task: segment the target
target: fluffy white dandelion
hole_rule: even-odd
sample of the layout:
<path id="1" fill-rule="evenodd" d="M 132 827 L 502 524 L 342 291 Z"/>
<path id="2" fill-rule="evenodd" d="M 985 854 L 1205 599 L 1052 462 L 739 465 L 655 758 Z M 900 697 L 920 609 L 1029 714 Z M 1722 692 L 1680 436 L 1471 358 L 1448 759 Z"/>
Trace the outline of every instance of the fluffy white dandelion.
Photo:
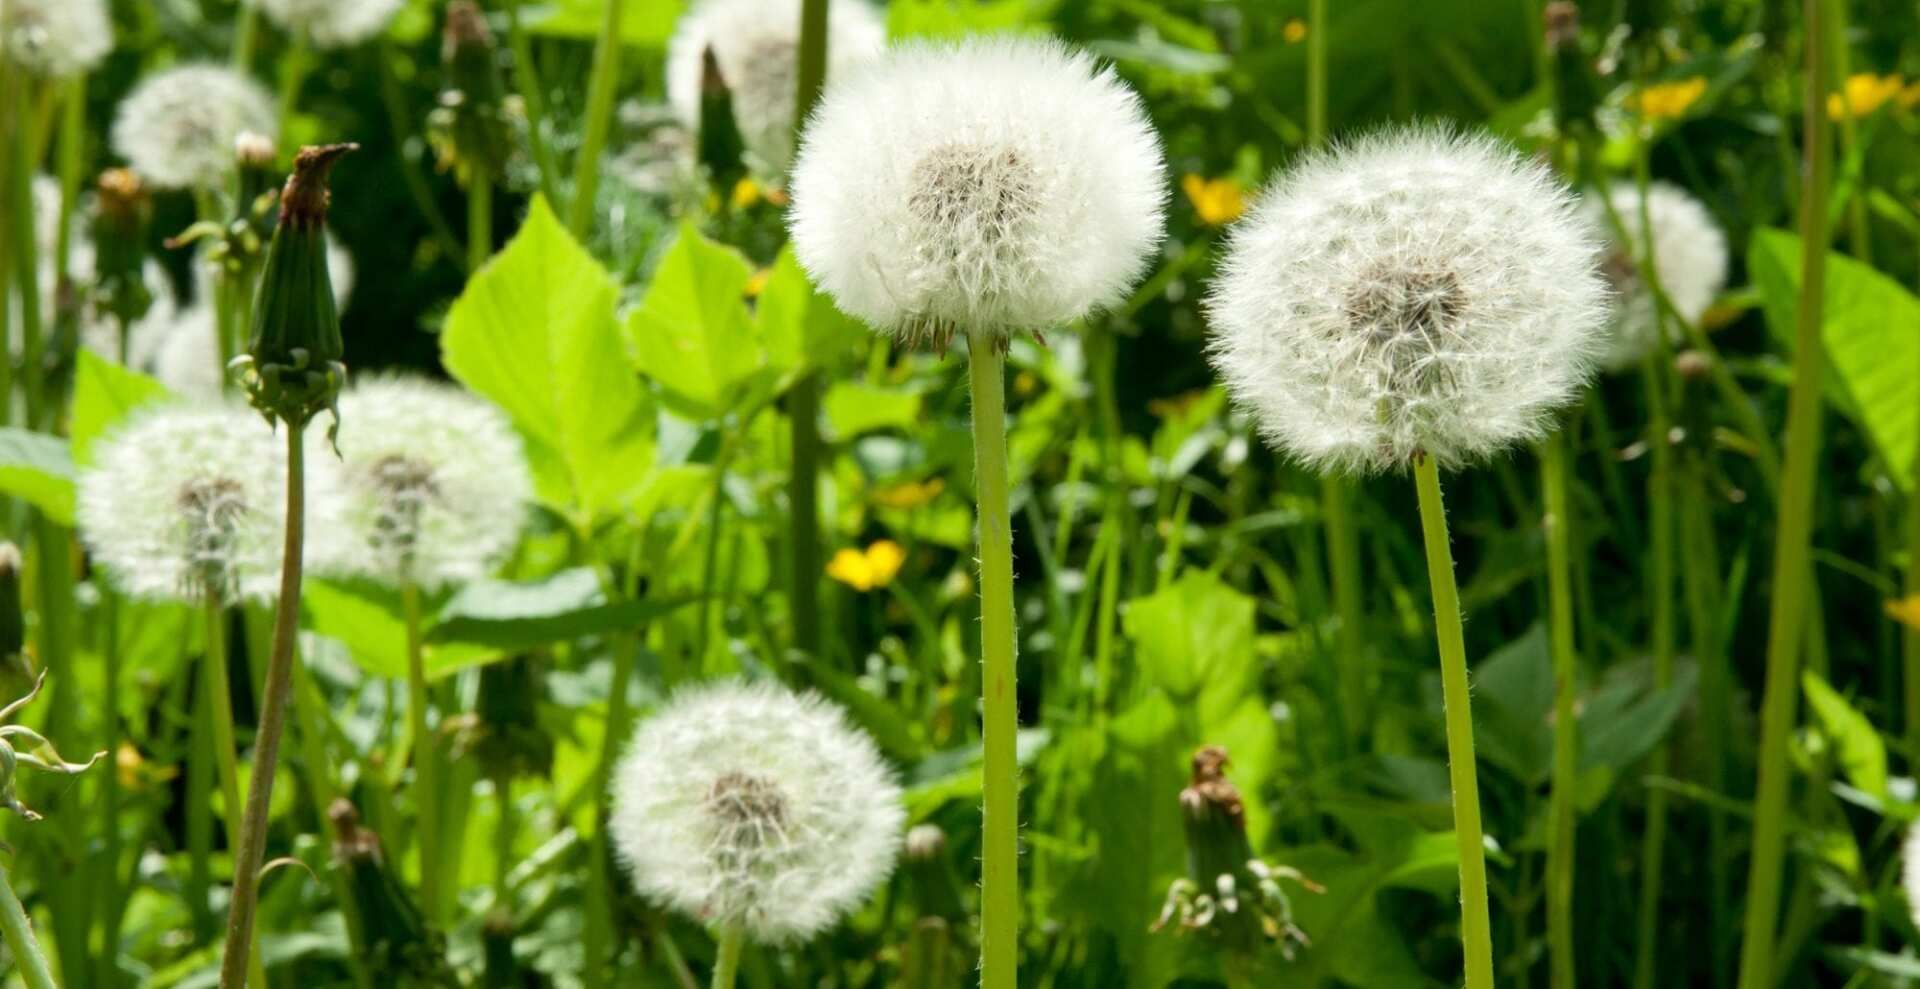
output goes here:
<path id="1" fill-rule="evenodd" d="M 1608 314 L 1609 294 L 1599 270 L 1600 248 L 1567 190 L 1546 169 L 1491 138 L 1425 128 L 1386 131 L 1310 157 L 1276 182 L 1238 226 L 1207 305 L 1212 325 L 1211 357 L 1233 395 L 1277 446 L 1316 469 L 1376 471 L 1403 465 L 1422 451 L 1442 466 L 1457 466 L 1543 432 L 1553 410 L 1570 400 L 1588 378 Z"/>
<path id="2" fill-rule="evenodd" d="M 784 173 L 792 155 L 797 92 L 798 37 L 802 0 L 699 0 L 681 18 L 667 50 L 666 81 L 669 102 L 687 130 L 698 130 L 705 52 L 710 50 L 732 97 L 733 112 L 743 141 L 761 172 L 776 176 Z M 865 0 L 839 0 L 829 6 L 827 45 L 830 78 L 878 55 L 885 45 L 885 27 L 880 13 Z"/>
<path id="3" fill-rule="evenodd" d="M 322 48 L 348 47 L 370 39 L 383 32 L 403 5 L 403 0 L 256 0 L 261 11 L 282 30 L 303 36 Z"/>
<path id="4" fill-rule="evenodd" d="M 407 583 L 428 589 L 484 577 L 494 570 L 518 540 L 532 496 L 530 471 L 518 436 L 498 408 L 455 386 L 421 379 L 389 376 L 359 380 L 341 396 L 338 446 L 343 500 L 339 507 L 342 525 L 332 533 L 316 533 L 310 545 L 316 572 L 353 572 L 394 584 Z"/>
<path id="5" fill-rule="evenodd" d="M 81 474 L 77 499 L 78 530 L 90 553 L 124 592 L 139 598 L 182 601 L 266 599 L 277 592 L 284 542 L 285 466 L 283 442 L 257 413 L 236 404 L 170 404 L 145 411 L 94 447 L 92 466 Z M 310 508 L 333 500 L 331 474 L 322 458 L 314 458 L 308 476 Z M 309 525 L 328 525 L 326 510 L 310 511 Z"/>
<path id="6" fill-rule="evenodd" d="M 6 0 L 0 3 L 0 51 L 7 59 L 33 73 L 46 77 L 65 78 L 92 70 L 114 46 L 111 25 L 105 0 Z"/>
<path id="7" fill-rule="evenodd" d="M 235 141 L 245 131 L 272 136 L 276 130 L 277 111 L 270 93 L 248 76 L 218 65 L 190 64 L 163 71 L 146 79 L 119 105 L 112 130 L 112 146 L 152 185 L 163 188 L 220 187 L 233 166 Z"/>
<path id="8" fill-rule="evenodd" d="M 132 366 L 151 374 L 175 395 L 197 399 L 213 399 L 221 395 L 226 385 L 226 374 L 222 364 L 216 317 L 210 305 L 197 303 L 179 311 L 168 323 L 155 325 L 145 333 L 133 336 L 130 358 Z"/>
<path id="9" fill-rule="evenodd" d="M 710 925 L 739 928 L 757 942 L 775 943 L 808 937 L 826 928 L 862 902 L 893 871 L 905 818 L 899 787 L 870 738 L 850 725 L 839 708 L 811 694 L 797 695 L 775 684 L 727 682 L 681 690 L 638 729 L 612 780 L 611 834 L 639 892 Z"/>
<path id="10" fill-rule="evenodd" d="M 1662 181 L 1649 184 L 1644 225 L 1637 187 L 1629 183 L 1617 184 L 1607 192 L 1604 202 L 1596 193 L 1588 196 L 1583 210 L 1608 248 L 1603 270 L 1617 292 L 1618 304 L 1601 359 L 1603 366 L 1615 370 L 1638 362 L 1655 348 L 1660 330 L 1659 311 L 1651 287 L 1639 269 L 1645 252 L 1647 224 L 1651 224 L 1655 267 L 1661 287 L 1676 312 L 1689 322 L 1697 322 L 1726 284 L 1729 260 L 1727 241 L 1704 205 L 1684 190 Z"/>
<path id="11" fill-rule="evenodd" d="M 1109 69 L 1054 41 L 1005 37 L 946 44 L 909 44 L 834 78 L 806 130 L 794 175 L 789 223 L 799 260 L 841 309 L 898 338 L 943 338 L 955 332 L 995 337 L 1054 328 L 1122 300 L 1139 278 L 1162 235 L 1166 187 L 1162 149 L 1137 95 Z"/>

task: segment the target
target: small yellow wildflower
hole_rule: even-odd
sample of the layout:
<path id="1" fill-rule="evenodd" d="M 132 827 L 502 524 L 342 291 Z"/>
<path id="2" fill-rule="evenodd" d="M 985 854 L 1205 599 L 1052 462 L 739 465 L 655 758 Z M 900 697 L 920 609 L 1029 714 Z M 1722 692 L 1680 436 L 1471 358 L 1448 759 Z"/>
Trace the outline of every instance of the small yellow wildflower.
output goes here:
<path id="1" fill-rule="evenodd" d="M 1644 117 L 1652 119 L 1677 119 L 1683 117 L 1707 90 L 1706 78 L 1696 76 L 1682 80 L 1651 85 L 1628 99 L 1629 108 Z"/>
<path id="2" fill-rule="evenodd" d="M 1147 406 L 1150 414 L 1160 418 L 1172 418 L 1183 415 L 1208 394 L 1206 389 L 1198 389 L 1170 397 L 1150 399 Z"/>
<path id="3" fill-rule="evenodd" d="M 870 496 L 870 500 L 879 507 L 900 510 L 910 510 L 923 507 L 933 502 L 944 490 L 944 481 L 938 476 L 921 481 L 910 481 L 875 490 Z"/>
<path id="4" fill-rule="evenodd" d="M 744 291 L 747 298 L 758 298 L 770 278 L 771 268 L 760 268 L 753 272 L 745 286 Z"/>
<path id="5" fill-rule="evenodd" d="M 1246 209 L 1244 193 L 1238 181 L 1230 177 L 1207 179 L 1195 174 L 1187 174 L 1181 180 L 1182 188 L 1202 222 L 1211 226 L 1223 226 L 1238 218 Z"/>
<path id="6" fill-rule="evenodd" d="M 743 210 L 750 207 L 761 200 L 761 188 L 753 179 L 743 177 L 737 181 L 733 187 L 730 198 L 732 207 L 737 210 Z"/>
<path id="7" fill-rule="evenodd" d="M 1859 73 L 1848 77 L 1841 92 L 1828 95 L 1828 114 L 1835 119 L 1859 119 L 1869 116 L 1891 101 L 1905 102 L 1905 81 L 1898 75 L 1882 76 L 1870 73 Z"/>
<path id="8" fill-rule="evenodd" d="M 1308 25 L 1303 19 L 1296 17 L 1288 20 L 1283 27 L 1282 37 L 1289 44 L 1297 44 L 1305 40 L 1309 32 Z"/>
<path id="9" fill-rule="evenodd" d="M 1900 623 L 1915 628 L 1920 628 L 1920 593 L 1900 599 L 1889 600 L 1885 604 L 1886 615 Z"/>
<path id="10" fill-rule="evenodd" d="M 888 586 L 898 573 L 905 560 L 904 549 L 894 541 L 885 539 L 874 542 L 863 551 L 851 548 L 839 550 L 828 564 L 826 570 L 828 576 L 859 591 L 864 592 Z"/>
<path id="11" fill-rule="evenodd" d="M 1030 396 L 1039 389 L 1039 379 L 1030 371 L 1022 370 L 1014 377 L 1013 388 L 1014 394 L 1020 397 Z"/>

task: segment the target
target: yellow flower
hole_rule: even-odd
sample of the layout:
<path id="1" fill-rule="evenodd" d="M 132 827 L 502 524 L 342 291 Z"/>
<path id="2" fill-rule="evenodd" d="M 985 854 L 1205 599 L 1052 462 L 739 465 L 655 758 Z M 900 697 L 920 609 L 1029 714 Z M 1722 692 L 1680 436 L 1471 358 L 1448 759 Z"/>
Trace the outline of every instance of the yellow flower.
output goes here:
<path id="1" fill-rule="evenodd" d="M 1025 397 L 1032 395 L 1039 387 L 1039 379 L 1030 371 L 1022 370 L 1015 377 L 1013 384 L 1013 391 L 1016 396 Z"/>
<path id="2" fill-rule="evenodd" d="M 743 210 L 759 202 L 762 197 L 760 186 L 752 179 L 743 177 L 736 182 L 731 193 L 731 203 L 734 209 Z"/>
<path id="3" fill-rule="evenodd" d="M 909 510 L 924 507 L 936 499 L 944 490 L 944 481 L 937 476 L 923 481 L 910 481 L 875 490 L 870 497 L 871 501 L 880 507 L 901 510 Z"/>
<path id="4" fill-rule="evenodd" d="M 884 539 L 872 543 L 864 552 L 853 548 L 844 548 L 837 552 L 825 569 L 828 576 L 859 591 L 864 592 L 888 586 L 898 573 L 905 559 L 905 554 L 900 544 Z"/>
<path id="5" fill-rule="evenodd" d="M 1707 90 L 1707 80 L 1703 77 L 1691 77 L 1683 80 L 1658 84 L 1647 87 L 1628 99 L 1628 107 L 1644 117 L 1654 119 L 1677 119 L 1685 115 L 1692 106 Z"/>
<path id="6" fill-rule="evenodd" d="M 744 289 L 747 298 L 758 298 L 770 278 L 771 268 L 761 268 L 752 273 Z"/>
<path id="7" fill-rule="evenodd" d="M 1870 73 L 1859 73 L 1848 77 L 1841 92 L 1828 95 L 1828 115 L 1837 119 L 1857 119 L 1869 116 L 1889 102 L 1898 100 L 1905 104 L 1904 81 L 1899 75 L 1880 76 Z"/>
<path id="8" fill-rule="evenodd" d="M 1296 44 L 1306 39 L 1309 31 L 1308 25 L 1303 19 L 1296 17 L 1288 20 L 1283 27 L 1283 39 L 1289 44 Z"/>
<path id="9" fill-rule="evenodd" d="M 1901 599 L 1890 600 L 1885 603 L 1886 614 L 1897 622 L 1916 628 L 1920 628 L 1920 593 Z"/>
<path id="10" fill-rule="evenodd" d="M 1246 203 L 1242 188 L 1236 180 L 1230 177 L 1207 179 L 1195 174 L 1187 174 L 1181 180 L 1182 188 L 1202 222 L 1211 226 L 1222 226 L 1235 220 L 1245 211 Z"/>

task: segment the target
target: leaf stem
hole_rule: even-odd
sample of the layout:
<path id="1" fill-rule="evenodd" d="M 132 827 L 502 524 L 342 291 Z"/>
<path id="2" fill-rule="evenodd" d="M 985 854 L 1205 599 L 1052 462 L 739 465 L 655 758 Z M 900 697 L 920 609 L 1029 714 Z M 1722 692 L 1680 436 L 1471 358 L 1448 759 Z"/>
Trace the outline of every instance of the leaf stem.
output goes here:
<path id="1" fill-rule="evenodd" d="M 1492 940 L 1476 769 L 1468 671 L 1458 592 L 1437 465 L 1430 456 L 1419 454 L 1414 463 L 1440 659 L 1455 830 L 1458 847 L 1462 916 L 1462 935 L 1467 989 L 1490 989 L 1493 985 Z"/>
<path id="2" fill-rule="evenodd" d="M 981 989 L 1012 989 L 1016 985 L 1019 923 L 1018 818 L 1019 773 L 1015 750 L 1017 715 L 1015 695 L 1016 644 L 1009 492 L 1004 401 L 1004 358 L 998 338 L 969 334 L 972 423 L 976 462 L 981 605 L 984 772 Z"/>

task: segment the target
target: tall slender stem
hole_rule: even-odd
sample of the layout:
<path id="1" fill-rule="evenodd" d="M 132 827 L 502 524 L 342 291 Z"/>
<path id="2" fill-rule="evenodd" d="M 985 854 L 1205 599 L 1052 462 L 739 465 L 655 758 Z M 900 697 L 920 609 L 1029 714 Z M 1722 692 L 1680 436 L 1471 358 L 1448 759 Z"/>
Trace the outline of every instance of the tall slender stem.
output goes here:
<path id="1" fill-rule="evenodd" d="M 737 977 L 744 941 L 744 930 L 737 925 L 729 925 L 718 931 L 716 958 L 709 989 L 733 989 Z"/>
<path id="2" fill-rule="evenodd" d="M 1019 907 L 1018 846 L 1018 769 L 1015 752 L 1017 717 L 1015 693 L 1016 647 L 1009 490 L 1004 403 L 1004 359 L 999 338 L 969 334 L 970 380 L 976 471 L 981 602 L 984 773 L 981 989 L 1014 989 L 1017 977 Z"/>
<path id="3" fill-rule="evenodd" d="M 1569 509 L 1565 434 L 1555 431 L 1541 446 L 1541 466 L 1545 508 L 1543 523 L 1547 543 L 1551 649 L 1554 688 L 1552 770 L 1549 813 L 1550 839 L 1548 854 L 1547 897 L 1550 984 L 1556 989 L 1571 989 L 1575 984 L 1575 949 L 1573 919 L 1574 864 L 1576 847 L 1577 729 L 1574 707 L 1576 684 Z"/>
<path id="4" fill-rule="evenodd" d="M 4 865 L 0 865 L 0 931 L 23 980 L 28 989 L 57 989 L 49 965 L 33 933 L 31 922 L 23 906 L 13 890 Z"/>
<path id="5" fill-rule="evenodd" d="M 791 582 L 789 604 L 792 617 L 795 648 L 814 657 L 820 650 L 818 587 L 822 569 L 818 510 L 818 474 L 823 445 L 818 426 L 822 377 L 817 371 L 800 377 L 788 394 L 791 465 L 788 488 L 791 553 Z M 797 135 L 817 100 L 827 71 L 827 0 L 803 0 L 800 7 L 794 123 Z"/>
<path id="6" fill-rule="evenodd" d="M 402 583 L 401 595 L 406 633 L 409 696 L 408 700 L 409 730 L 413 746 L 414 776 L 422 912 L 433 922 L 439 921 L 442 897 L 441 862 L 440 780 L 437 747 L 430 722 L 430 687 L 424 670 L 424 651 L 418 586 L 409 580 Z"/>
<path id="7" fill-rule="evenodd" d="M 203 661 L 203 687 L 209 700 L 213 746 L 229 844 L 237 847 L 242 830 L 242 808 L 238 771 L 237 738 L 232 703 L 232 686 L 228 669 L 229 655 L 225 609 L 218 598 L 211 595 L 203 609 L 205 619 L 207 646 Z M 263 964 L 256 949 L 250 956 L 248 978 L 255 989 L 263 989 L 266 985 Z M 254 948 L 259 946 L 255 937 Z"/>
<path id="8" fill-rule="evenodd" d="M 1805 49 L 1804 144 L 1808 162 L 1804 172 L 1800 222 L 1802 272 L 1782 480 L 1779 492 L 1773 582 L 1752 843 L 1739 982 L 1740 989 L 1770 989 L 1775 985 L 1774 954 L 1784 864 L 1785 814 L 1790 778 L 1787 745 L 1796 715 L 1809 595 L 1818 589 L 1809 586 L 1810 537 L 1820 435 L 1821 393 L 1825 371 L 1821 328 L 1823 318 L 1828 225 L 1827 216 L 1831 155 L 1826 106 L 1825 0 L 1805 0 Z"/>
<path id="9" fill-rule="evenodd" d="M 513 76 L 525 110 L 530 151 L 540 177 L 540 189 L 550 202 L 558 203 L 558 172 L 545 129 L 547 114 L 545 95 L 526 30 L 522 24 L 519 0 L 506 0 L 509 45 L 513 59 Z"/>
<path id="10" fill-rule="evenodd" d="M 1307 50 L 1307 132 L 1309 144 L 1316 146 L 1324 143 L 1327 136 L 1327 43 L 1329 31 L 1327 0 L 1309 0 Z"/>
<path id="11" fill-rule="evenodd" d="M 1690 454 L 1681 476 L 1685 486 L 1675 497 L 1686 517 L 1678 529 L 1687 542 L 1686 552 L 1681 555 L 1688 612 L 1691 651 L 1699 671 L 1701 720 L 1704 730 L 1705 781 L 1713 792 L 1728 793 L 1727 770 L 1728 732 L 1732 718 L 1730 672 L 1726 662 L 1719 619 L 1720 583 L 1719 556 L 1713 532 L 1704 454 Z M 1731 971 L 1726 953 L 1730 862 L 1727 853 L 1727 815 L 1722 807 L 1708 806 L 1709 948 L 1713 987 L 1725 986 Z"/>
<path id="12" fill-rule="evenodd" d="M 289 697 L 293 648 L 299 620 L 304 524 L 304 424 L 283 424 L 287 435 L 287 493 L 284 558 L 269 665 L 240 840 L 234 862 L 235 878 L 219 982 L 221 989 L 237 989 L 245 980 L 257 906 L 259 874 L 264 856 L 270 802 Z"/>
<path id="13" fill-rule="evenodd" d="M 590 78 L 582 145 L 575 162 L 575 184 L 568 212 L 568 228 L 576 238 L 584 240 L 591 228 L 602 151 L 611 126 L 615 92 L 619 74 L 624 4 L 623 0 L 605 0 L 603 21 L 596 45 Z"/>
<path id="14" fill-rule="evenodd" d="M 237 0 L 237 12 L 230 58 L 232 67 L 244 73 L 250 69 L 258 34 L 258 14 L 255 0 Z"/>
<path id="15" fill-rule="evenodd" d="M 8 80 L 17 91 L 15 132 L 9 142 L 11 157 L 7 178 L 8 188 L 0 193 L 11 200 L 13 208 L 9 210 L 11 225 L 8 255 L 12 262 L 20 319 L 19 363 L 21 370 L 19 385 L 24 394 L 25 421 L 29 428 L 37 428 L 40 417 L 42 314 L 39 284 L 36 235 L 33 227 L 32 180 L 35 160 L 28 137 L 32 115 L 31 87 L 16 77 Z"/>
<path id="16" fill-rule="evenodd" d="M 493 247 L 492 222 L 492 177 L 484 167 L 475 167 L 467 187 L 468 205 L 468 272 L 477 272 L 491 256 Z"/>
<path id="17" fill-rule="evenodd" d="M 287 47 L 281 58 L 281 77 L 277 119 L 283 131 L 298 107 L 299 95 L 311 66 L 311 54 L 304 32 L 296 30 L 291 33 Z"/>
<path id="18" fill-rule="evenodd" d="M 1431 457 L 1421 453 L 1414 462 L 1439 651 L 1455 830 L 1458 847 L 1466 989 L 1491 989 L 1493 983 L 1492 940 L 1470 702 L 1470 689 L 1459 599 L 1437 466 Z"/>
<path id="19" fill-rule="evenodd" d="M 121 849 L 122 843 L 121 790 L 117 771 L 108 771 L 102 777 L 104 821 L 103 848 L 105 890 L 97 899 L 99 907 L 99 953 L 94 979 L 107 989 L 118 989 L 121 980 L 118 968 L 119 940 L 124 904 L 120 890 Z M 106 752 L 114 756 L 109 769 L 116 769 L 121 743 L 119 695 L 120 658 L 119 625 L 119 597 L 102 586 L 98 612 L 101 621 L 102 699 L 106 721 Z"/>

